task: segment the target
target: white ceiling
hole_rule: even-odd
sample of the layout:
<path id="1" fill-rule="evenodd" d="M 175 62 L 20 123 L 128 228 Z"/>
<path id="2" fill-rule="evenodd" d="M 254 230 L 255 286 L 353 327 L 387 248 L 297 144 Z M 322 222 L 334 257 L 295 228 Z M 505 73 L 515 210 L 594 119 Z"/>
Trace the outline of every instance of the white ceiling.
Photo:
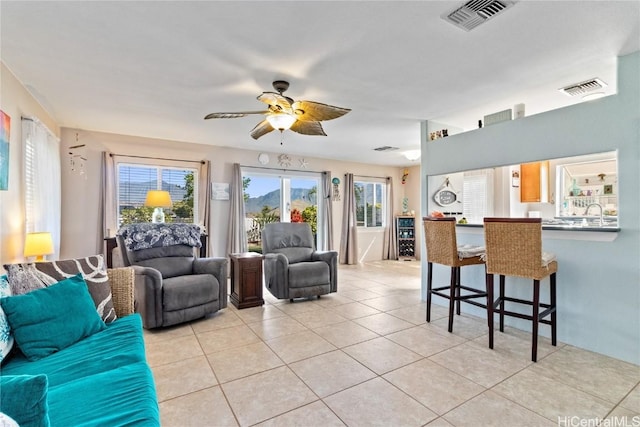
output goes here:
<path id="1" fill-rule="evenodd" d="M 527 116 L 582 101 L 557 92 L 558 88 L 595 77 L 608 82 L 607 95 L 616 92 L 616 57 L 640 50 L 640 1 L 521 1 L 493 19 L 467 33 L 440 18 L 463 1 L 84 1 L 4 1 L 0 2 L 1 59 L 62 126 L 90 130 L 308 156 L 399 166 L 411 164 L 401 153 L 420 148 L 420 120 L 432 120 L 471 131 L 484 116 L 524 102 Z M 255 97 L 264 91 L 272 91 L 272 80 L 287 79 L 292 84 L 286 94 L 295 99 L 312 100 L 353 109 L 347 116 L 323 123 L 327 136 L 305 136 L 285 131 L 283 145 L 278 131 L 254 141 L 248 134 L 262 116 L 204 121 L 203 117 L 210 112 L 256 110 L 265 108 Z M 372 149 L 384 145 L 400 148 L 383 154 Z"/>

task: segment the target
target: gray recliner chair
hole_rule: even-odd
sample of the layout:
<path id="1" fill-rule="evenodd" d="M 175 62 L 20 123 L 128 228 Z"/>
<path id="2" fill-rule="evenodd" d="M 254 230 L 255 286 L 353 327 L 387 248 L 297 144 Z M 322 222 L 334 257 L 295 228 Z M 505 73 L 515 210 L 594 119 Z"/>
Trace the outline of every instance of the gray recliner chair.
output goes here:
<path id="1" fill-rule="evenodd" d="M 124 266 L 133 266 L 135 273 L 135 299 L 136 311 L 141 314 L 144 327 L 148 329 L 173 325 L 201 318 L 227 306 L 227 259 L 222 257 L 208 258 L 195 258 L 194 250 L 199 244 L 199 228 L 191 224 L 133 224 L 135 231 L 125 226 L 117 233 L 118 245 L 121 249 Z M 178 229 L 182 235 L 175 238 L 170 234 Z M 148 233 L 153 237 L 140 237 Z M 186 238 L 183 230 L 187 230 Z M 138 230 L 141 226 L 145 229 Z"/>
<path id="2" fill-rule="evenodd" d="M 337 251 L 315 251 L 315 247 L 311 228 L 308 223 L 271 223 L 266 225 L 262 232 L 262 247 L 264 258 L 265 287 L 278 299 L 290 299 L 324 295 L 337 291 Z"/>

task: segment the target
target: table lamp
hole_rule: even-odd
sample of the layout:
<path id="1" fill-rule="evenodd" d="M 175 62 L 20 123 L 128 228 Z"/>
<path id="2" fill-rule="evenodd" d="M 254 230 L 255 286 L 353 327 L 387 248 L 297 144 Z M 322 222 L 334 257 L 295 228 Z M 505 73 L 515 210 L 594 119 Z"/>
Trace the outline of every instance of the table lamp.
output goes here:
<path id="1" fill-rule="evenodd" d="M 155 207 L 152 217 L 152 223 L 165 223 L 165 215 L 162 208 L 172 208 L 172 203 L 170 194 L 168 191 L 158 190 L 149 190 L 146 195 L 144 206 Z"/>
<path id="2" fill-rule="evenodd" d="M 54 252 L 52 237 L 50 232 L 35 232 L 31 233 L 27 233 L 25 242 L 24 253 L 25 258 L 35 256 L 36 258 L 36 262 L 44 261 L 44 255 L 55 253 Z"/>

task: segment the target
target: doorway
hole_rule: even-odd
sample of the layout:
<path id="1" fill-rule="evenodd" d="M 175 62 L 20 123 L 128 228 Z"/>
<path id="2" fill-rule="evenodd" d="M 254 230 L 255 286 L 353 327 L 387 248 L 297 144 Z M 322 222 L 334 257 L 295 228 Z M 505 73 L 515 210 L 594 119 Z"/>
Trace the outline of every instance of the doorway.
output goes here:
<path id="1" fill-rule="evenodd" d="M 245 168 L 243 172 L 243 193 L 245 209 L 245 225 L 249 250 L 261 252 L 261 232 L 266 224 L 274 222 L 305 222 L 310 224 L 314 236 L 316 247 L 322 247 L 321 234 L 317 232 L 323 226 L 322 209 L 323 198 L 320 197 L 321 179 L 321 173 L 294 171 L 290 172 L 253 169 Z"/>

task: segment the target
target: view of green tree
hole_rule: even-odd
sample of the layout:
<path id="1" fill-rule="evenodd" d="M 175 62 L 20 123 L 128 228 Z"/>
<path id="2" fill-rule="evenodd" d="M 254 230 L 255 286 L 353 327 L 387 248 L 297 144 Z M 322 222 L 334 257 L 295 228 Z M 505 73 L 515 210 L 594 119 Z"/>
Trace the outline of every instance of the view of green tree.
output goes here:
<path id="1" fill-rule="evenodd" d="M 122 225 L 134 223 L 151 222 L 154 208 L 142 206 L 137 208 L 124 209 L 121 214 Z"/>
<path id="2" fill-rule="evenodd" d="M 314 204 L 317 203 L 317 198 L 318 190 L 317 186 L 313 186 L 308 192 L 309 201 Z"/>
<path id="3" fill-rule="evenodd" d="M 273 209 L 268 206 L 263 206 L 261 212 L 255 217 L 255 221 L 259 224 L 262 230 L 266 224 L 270 223 L 279 222 L 281 217 L 275 213 L 275 209 Z"/>
<path id="4" fill-rule="evenodd" d="M 316 235 L 317 231 L 317 205 L 312 205 L 305 208 L 302 213 L 302 218 L 305 223 L 309 223 L 311 227 L 313 235 Z"/>
<path id="5" fill-rule="evenodd" d="M 245 203 L 249 200 L 250 196 L 246 191 L 251 182 L 251 178 L 247 177 L 243 177 L 242 179 L 243 193 L 243 198 Z"/>

